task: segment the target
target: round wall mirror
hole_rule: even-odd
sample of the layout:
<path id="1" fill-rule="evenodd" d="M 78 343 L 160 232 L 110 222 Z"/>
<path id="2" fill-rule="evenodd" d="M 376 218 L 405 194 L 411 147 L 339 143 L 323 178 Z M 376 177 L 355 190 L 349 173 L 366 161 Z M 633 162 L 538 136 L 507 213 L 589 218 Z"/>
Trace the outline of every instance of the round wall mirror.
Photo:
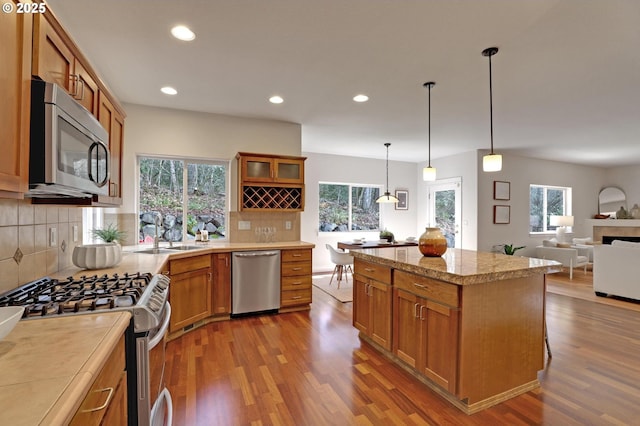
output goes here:
<path id="1" fill-rule="evenodd" d="M 609 214 L 614 215 L 622 206 L 626 211 L 627 207 L 626 200 L 626 196 L 624 192 L 619 188 L 615 187 L 606 187 L 601 190 L 599 194 L 599 214 Z"/>

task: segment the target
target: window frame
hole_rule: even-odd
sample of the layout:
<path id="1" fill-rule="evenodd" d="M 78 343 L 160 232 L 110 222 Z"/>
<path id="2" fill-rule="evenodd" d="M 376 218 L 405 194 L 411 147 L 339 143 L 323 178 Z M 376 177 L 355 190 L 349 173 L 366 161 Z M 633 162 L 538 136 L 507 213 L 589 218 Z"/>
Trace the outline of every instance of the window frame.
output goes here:
<path id="1" fill-rule="evenodd" d="M 562 215 L 572 216 L 572 187 L 561 186 L 557 185 L 529 184 L 529 208 L 528 212 L 531 217 L 531 190 L 534 188 L 542 188 L 544 192 L 543 195 L 543 231 L 533 231 L 531 228 L 531 224 L 529 220 L 529 235 L 552 235 L 556 233 L 556 226 L 547 225 L 549 216 L 548 211 L 548 201 L 547 191 L 552 190 L 560 191 L 564 192 L 563 203 L 563 210 Z M 567 227 L 567 232 L 572 232 L 572 227 Z"/>
<path id="2" fill-rule="evenodd" d="M 382 229 L 382 209 L 380 209 L 378 204 L 378 229 L 356 230 L 352 229 L 353 223 L 353 209 L 352 200 L 353 195 L 352 188 L 356 187 L 359 188 L 374 188 L 378 189 L 378 197 L 383 193 L 383 186 L 378 184 L 354 183 L 319 181 L 318 184 L 318 206 L 320 202 L 320 186 L 325 185 L 348 186 L 348 219 L 347 223 L 348 231 L 321 231 L 320 210 L 318 207 L 318 233 L 324 235 L 333 234 L 341 232 L 345 233 L 358 232 L 380 232 Z"/>
<path id="3" fill-rule="evenodd" d="M 229 241 L 229 219 L 231 190 L 230 173 L 230 161 L 223 159 L 183 156 L 177 156 L 161 154 L 136 154 L 136 190 L 135 194 L 136 198 L 135 205 L 136 213 L 139 218 L 140 212 L 140 159 L 147 158 L 158 160 L 170 160 L 183 162 L 182 191 L 183 197 L 182 202 L 183 222 L 186 223 L 187 216 L 189 211 L 188 206 L 188 169 L 187 164 L 201 164 L 219 166 L 224 167 L 225 185 L 224 184 L 226 193 L 224 210 L 225 230 L 225 236 L 216 240 L 221 241 Z M 184 244 L 194 240 L 188 240 L 186 225 L 182 227 L 182 240 L 180 243 Z M 136 237 L 136 244 L 144 244 L 139 242 Z"/>

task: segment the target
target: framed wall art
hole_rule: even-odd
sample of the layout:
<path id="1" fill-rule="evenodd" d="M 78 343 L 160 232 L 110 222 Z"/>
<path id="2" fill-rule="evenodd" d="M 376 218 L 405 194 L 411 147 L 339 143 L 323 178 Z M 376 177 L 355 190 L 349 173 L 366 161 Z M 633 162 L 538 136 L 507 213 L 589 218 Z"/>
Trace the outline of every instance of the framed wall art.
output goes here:
<path id="1" fill-rule="evenodd" d="M 506 205 L 494 205 L 493 220 L 493 224 L 510 224 L 510 206 Z"/>
<path id="2" fill-rule="evenodd" d="M 510 182 L 502 181 L 494 181 L 494 194 L 493 196 L 494 200 L 510 200 Z"/>
<path id="3" fill-rule="evenodd" d="M 399 200 L 395 207 L 396 210 L 408 210 L 408 190 L 396 190 L 395 193 L 396 198 Z"/>

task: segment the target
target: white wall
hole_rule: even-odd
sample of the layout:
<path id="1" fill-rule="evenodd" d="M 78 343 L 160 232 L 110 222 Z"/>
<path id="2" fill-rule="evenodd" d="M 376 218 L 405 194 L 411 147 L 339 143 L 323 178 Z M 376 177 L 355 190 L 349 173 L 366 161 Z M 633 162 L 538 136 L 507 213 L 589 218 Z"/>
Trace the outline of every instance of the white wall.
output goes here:
<path id="1" fill-rule="evenodd" d="M 640 166 L 638 165 L 607 169 L 606 174 L 606 179 L 603 183 L 602 187 L 611 186 L 615 186 L 621 189 L 625 192 L 627 201 L 627 209 L 628 211 L 636 204 L 640 205 Z"/>
<path id="2" fill-rule="evenodd" d="M 233 212 L 237 209 L 237 176 L 235 156 L 238 151 L 290 155 L 301 155 L 301 126 L 298 124 L 272 120 L 256 119 L 144 106 L 140 105 L 125 104 L 126 115 L 123 160 L 123 204 L 118 213 L 131 213 L 136 212 L 138 196 L 134 185 L 136 173 L 136 154 L 148 154 L 226 160 L 231 161 L 230 180 L 230 207 Z"/>
<path id="3" fill-rule="evenodd" d="M 521 256 L 534 256 L 536 247 L 546 237 L 538 236 L 529 236 L 529 185 L 534 184 L 572 187 L 572 210 L 575 220 L 573 231 L 568 237 L 591 235 L 591 230 L 584 222 L 597 213 L 597 202 L 600 189 L 605 181 L 606 169 L 600 168 L 503 154 L 503 168 L 501 172 L 488 173 L 482 172 L 482 157 L 485 152 L 479 151 L 477 159 L 478 177 L 478 250 L 490 251 L 493 245 L 504 244 L 526 245 L 526 249 L 518 252 Z M 510 182 L 510 201 L 493 201 L 493 184 L 494 180 Z M 510 224 L 493 224 L 493 205 L 510 205 Z"/>
<path id="4" fill-rule="evenodd" d="M 437 181 L 451 178 L 460 177 L 462 182 L 461 194 L 462 198 L 461 231 L 461 248 L 475 250 L 478 244 L 477 236 L 477 156 L 475 150 L 461 154 L 432 160 L 431 165 L 437 169 Z M 428 188 L 429 182 L 422 181 L 422 168 L 426 166 L 426 162 L 419 165 L 417 178 L 418 194 L 418 210 L 417 223 L 422 233 L 427 225 L 428 217 Z"/>
<path id="5" fill-rule="evenodd" d="M 305 189 L 306 193 L 305 210 L 301 215 L 301 240 L 317 244 L 313 256 L 313 271 L 326 271 L 334 269 L 324 244 L 336 245 L 338 241 L 347 241 L 357 237 L 378 240 L 378 232 L 341 232 L 319 233 L 319 206 L 318 191 L 320 182 L 381 185 L 384 191 L 386 177 L 384 160 L 311 153 L 303 153 L 307 158 L 305 165 Z M 382 226 L 394 233 L 396 239 L 402 239 L 408 236 L 418 236 L 422 231 L 417 225 L 417 209 L 418 195 L 416 189 L 417 164 L 406 162 L 389 161 L 389 189 L 392 194 L 398 189 L 407 189 L 409 193 L 408 210 L 395 210 L 394 204 L 380 204 L 380 210 Z"/>

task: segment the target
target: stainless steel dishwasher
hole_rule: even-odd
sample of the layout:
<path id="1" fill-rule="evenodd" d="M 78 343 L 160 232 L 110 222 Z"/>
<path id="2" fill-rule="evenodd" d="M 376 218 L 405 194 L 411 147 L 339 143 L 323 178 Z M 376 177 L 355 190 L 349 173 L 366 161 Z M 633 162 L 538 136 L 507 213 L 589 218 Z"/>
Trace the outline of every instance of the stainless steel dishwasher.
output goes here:
<path id="1" fill-rule="evenodd" d="M 280 250 L 265 250 L 260 251 L 232 252 L 232 308 L 231 315 L 234 316 L 252 313 L 276 312 L 280 306 Z"/>

